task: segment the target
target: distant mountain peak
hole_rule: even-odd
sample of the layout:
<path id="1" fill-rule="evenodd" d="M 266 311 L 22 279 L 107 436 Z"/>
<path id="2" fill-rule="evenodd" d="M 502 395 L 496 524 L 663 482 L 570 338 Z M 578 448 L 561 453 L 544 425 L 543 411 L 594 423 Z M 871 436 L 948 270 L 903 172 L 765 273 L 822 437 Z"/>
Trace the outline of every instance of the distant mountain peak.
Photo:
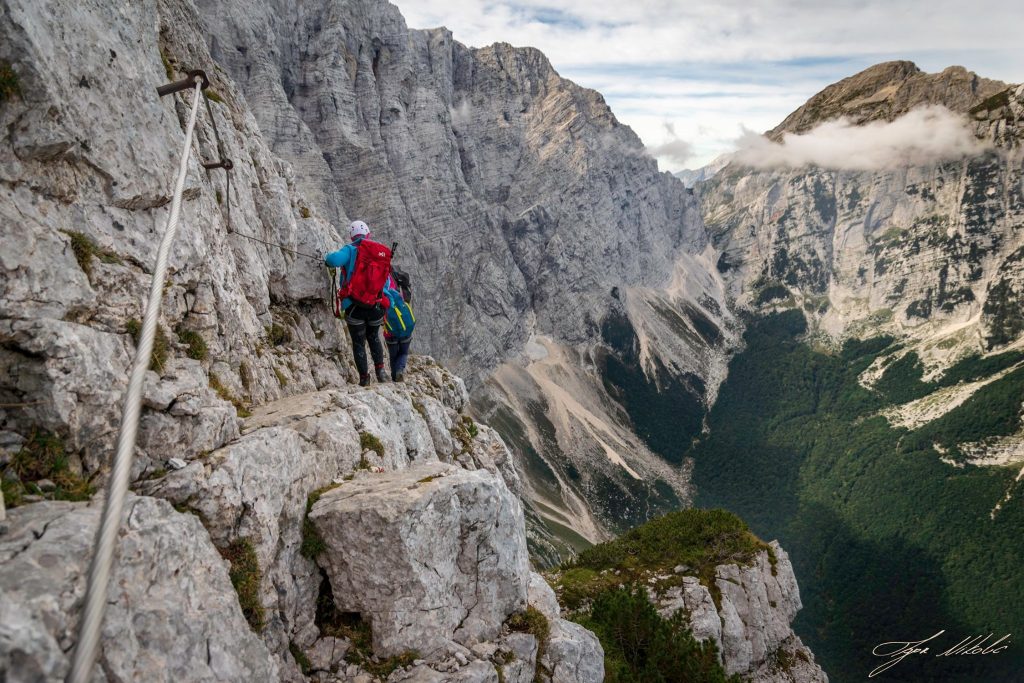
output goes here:
<path id="1" fill-rule="evenodd" d="M 980 102 L 1008 88 L 1006 83 L 981 77 L 961 66 L 951 66 L 938 73 L 926 73 L 911 61 L 890 61 L 877 64 L 827 87 L 812 97 L 766 135 L 771 139 L 780 140 L 784 133 L 804 133 L 823 121 L 846 117 L 861 125 L 876 120 L 890 121 L 921 105 L 943 105 L 952 111 L 965 113 Z"/>

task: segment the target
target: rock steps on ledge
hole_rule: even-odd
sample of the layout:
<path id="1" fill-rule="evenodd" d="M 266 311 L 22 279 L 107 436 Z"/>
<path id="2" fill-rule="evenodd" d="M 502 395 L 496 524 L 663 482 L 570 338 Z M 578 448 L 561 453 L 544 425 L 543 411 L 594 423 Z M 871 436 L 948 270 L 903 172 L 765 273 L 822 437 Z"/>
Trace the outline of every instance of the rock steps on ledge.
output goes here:
<path id="1" fill-rule="evenodd" d="M 306 680 L 289 652 L 296 646 L 333 673 L 313 672 L 316 681 L 369 681 L 368 673 L 342 660 L 350 643 L 322 635 L 315 618 L 321 580 L 321 568 L 300 553 L 308 494 L 340 481 L 316 508 L 323 511 L 331 500 L 361 501 L 359 521 L 381 512 L 378 503 L 381 489 L 444 474 L 423 485 L 434 513 L 446 499 L 445 526 L 419 519 L 404 507 L 391 521 L 425 535 L 405 549 L 401 575 L 423 566 L 448 567 L 462 579 L 461 588 L 452 594 L 435 593 L 473 607 L 449 613 L 454 639 L 430 655 L 434 614 L 412 610 L 391 630 L 375 615 L 372 594 L 349 594 L 398 581 L 398 575 L 363 576 L 368 582 L 335 583 L 335 598 L 350 611 L 364 611 L 375 627 L 375 649 L 383 657 L 391 637 L 411 633 L 417 637 L 403 644 L 424 650 L 425 662 L 392 675 L 402 680 L 498 680 L 491 657 L 502 651 L 524 658 L 538 647 L 502 630 L 508 616 L 525 608 L 529 573 L 518 478 L 502 440 L 486 426 L 468 423 L 461 414 L 467 395 L 460 380 L 429 360 L 420 362 L 404 384 L 379 384 L 365 389 L 350 385 L 286 398 L 256 408 L 231 442 L 208 454 L 187 459 L 186 467 L 136 484 L 122 536 L 115 592 L 102 643 L 103 670 L 124 680 Z M 0 593 L 5 617 L 0 628 L 0 671 L 8 681 L 61 680 L 67 669 L 100 504 L 36 503 L 8 511 L 9 532 L 0 537 Z M 242 540 L 250 542 L 262 574 L 257 597 L 266 614 L 264 630 L 258 635 L 249 630 L 217 549 Z M 339 552 L 370 572 L 387 566 L 385 553 L 400 549 L 363 527 L 346 525 L 344 540 L 327 533 L 322 562 Z M 602 670 L 600 645 L 575 648 L 595 660 L 586 671 Z M 523 660 L 516 666 L 532 680 L 536 662 Z M 558 675 L 552 681 L 597 681 L 601 678 Z M 543 664 L 558 673 L 558 648 Z M 438 542 L 443 529 L 451 530 L 446 547 Z M 441 549 L 461 552 L 447 559 Z M 578 640 L 590 634 L 584 631 L 570 634 Z M 583 671 L 576 660 L 571 670 Z"/>

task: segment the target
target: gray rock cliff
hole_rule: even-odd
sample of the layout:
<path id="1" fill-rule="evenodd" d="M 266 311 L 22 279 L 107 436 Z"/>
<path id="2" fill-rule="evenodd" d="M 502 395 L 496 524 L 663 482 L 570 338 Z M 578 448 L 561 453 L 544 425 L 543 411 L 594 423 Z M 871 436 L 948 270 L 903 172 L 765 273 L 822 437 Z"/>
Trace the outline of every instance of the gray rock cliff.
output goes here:
<path id="1" fill-rule="evenodd" d="M 358 217 L 370 223 L 384 240 L 400 242 L 403 257 L 420 289 L 419 309 L 425 322 L 418 343 L 434 356 L 452 365 L 474 385 L 498 364 L 522 349 L 530 333 L 539 332 L 570 342 L 586 341 L 599 328 L 612 286 L 665 284 L 679 252 L 699 250 L 706 241 L 692 196 L 667 173 L 659 173 L 636 134 L 618 122 L 600 95 L 561 78 L 540 51 L 501 44 L 474 50 L 459 44 L 446 29 L 409 30 L 395 6 L 376 0 L 319 0 L 296 7 L 271 2 L 199 3 L 212 58 L 224 66 L 244 93 L 273 149 L 294 166 L 299 182 L 327 218 L 338 225 Z"/>
<path id="2" fill-rule="evenodd" d="M 0 433 L 6 512 L 0 543 L 0 678 L 12 681 L 63 680 L 74 639 L 100 501 L 34 502 L 41 498 L 86 497 L 104 483 L 155 247 L 168 213 L 169 190 L 187 113 L 184 97 L 158 99 L 153 88 L 189 68 L 204 66 L 212 76 L 211 104 L 225 155 L 234 161 L 230 192 L 222 171 L 205 171 L 200 164 L 217 156 L 207 111 L 201 112 L 185 190 L 181 226 L 164 289 L 160 341 L 147 381 L 130 500 L 95 680 L 278 680 L 369 681 L 375 677 L 438 676 L 445 680 L 497 680 L 497 666 L 513 661 L 532 680 L 540 644 L 507 630 L 503 620 L 526 607 L 525 531 L 520 513 L 507 516 L 503 536 L 519 553 L 499 554 L 497 573 L 524 588 L 497 610 L 482 612 L 471 638 L 415 662 L 389 661 L 359 636 L 373 614 L 324 616 L 330 591 L 306 517 L 309 496 L 330 485 L 372 489 L 374 479 L 416 463 L 445 462 L 519 510 L 522 485 L 502 438 L 464 413 L 469 401 L 463 381 L 424 356 L 413 358 L 407 383 L 361 389 L 353 385 L 348 338 L 329 312 L 326 274 L 319 265 L 244 235 L 314 254 L 341 241 L 296 187 L 291 167 L 272 152 L 238 88 L 210 57 L 195 7 L 188 1 L 77 4 L 5 2 L 0 18 L 0 60 L 17 75 L 17 88 L 0 101 L 4 135 L 0 150 Z M 600 649 L 590 651 L 592 672 L 601 670 Z M 453 510 L 453 529 L 472 511 Z M 348 605 L 340 584 L 333 597 Z"/>
<path id="3" fill-rule="evenodd" d="M 735 161 L 698 187 L 705 223 L 720 254 L 716 266 L 736 307 L 758 313 L 800 308 L 809 322 L 808 343 L 821 348 L 839 348 L 846 340 L 887 336 L 897 343 L 862 372 L 858 381 L 867 388 L 880 388 L 879 380 L 896 377 L 900 361 L 930 382 L 958 363 L 1001 356 L 1013 360 L 1006 370 L 980 372 L 976 379 L 904 399 L 880 412 L 894 428 L 919 429 L 971 400 L 975 393 L 1020 366 L 1014 358 L 1024 339 L 1024 232 L 1024 87 L 984 79 L 958 66 L 927 75 L 906 61 L 878 65 L 823 89 L 766 136 L 778 140 L 812 132 L 817 125 L 840 117 L 868 127 L 861 140 L 920 105 L 940 105 L 957 115 L 953 119 L 981 149 L 975 154 L 926 163 L 891 163 L 875 170 L 844 170 L 808 165 L 797 168 L 752 168 Z M 1013 467 L 1018 473 L 1024 465 L 1024 421 L 1014 417 L 1008 434 L 967 439 L 938 456 L 953 466 Z M 1013 496 L 993 497 L 989 519 L 994 519 Z"/>

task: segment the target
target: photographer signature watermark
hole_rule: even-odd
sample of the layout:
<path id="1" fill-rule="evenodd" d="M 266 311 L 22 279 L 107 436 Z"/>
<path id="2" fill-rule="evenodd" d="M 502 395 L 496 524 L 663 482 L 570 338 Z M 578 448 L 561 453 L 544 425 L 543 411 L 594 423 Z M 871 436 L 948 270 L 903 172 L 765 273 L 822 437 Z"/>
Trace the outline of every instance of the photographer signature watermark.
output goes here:
<path id="1" fill-rule="evenodd" d="M 931 655 L 935 657 L 976 656 L 994 655 L 1004 651 L 1009 647 L 1011 634 L 1007 634 L 996 640 L 992 641 L 995 636 L 992 632 L 985 636 L 968 636 L 946 650 L 932 655 L 931 649 L 941 647 L 934 641 L 946 632 L 941 630 L 929 638 L 918 641 L 890 641 L 879 644 L 871 651 L 874 655 L 887 660 L 869 673 L 868 678 L 873 677 L 895 666 L 908 657 L 915 655 Z"/>

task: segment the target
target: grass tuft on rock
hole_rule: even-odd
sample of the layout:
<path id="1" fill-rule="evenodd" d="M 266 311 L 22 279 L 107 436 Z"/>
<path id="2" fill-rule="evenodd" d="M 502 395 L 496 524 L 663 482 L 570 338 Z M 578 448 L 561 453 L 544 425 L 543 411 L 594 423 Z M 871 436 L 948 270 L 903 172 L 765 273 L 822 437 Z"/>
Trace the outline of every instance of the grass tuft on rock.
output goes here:
<path id="1" fill-rule="evenodd" d="M 86 501 L 91 497 L 93 490 L 88 481 L 71 469 L 63 441 L 56 434 L 43 430 L 35 430 L 6 466 L 0 470 L 5 506 L 13 508 L 24 503 L 24 496 L 28 494 L 41 495 L 53 500 Z M 51 491 L 41 491 L 34 482 L 49 479 L 56 487 Z"/>
<path id="2" fill-rule="evenodd" d="M 504 667 L 512 663 L 516 658 L 515 653 L 510 650 L 506 650 L 498 653 L 492 658 L 492 663 L 497 673 L 498 683 L 506 683 L 507 680 L 504 671 Z"/>
<path id="3" fill-rule="evenodd" d="M 253 544 L 250 540 L 242 538 L 235 541 L 225 548 L 220 550 L 221 556 L 230 563 L 229 575 L 238 597 L 243 614 L 253 630 L 258 633 L 263 630 L 265 623 L 265 613 L 260 597 L 261 572 Z"/>
<path id="4" fill-rule="evenodd" d="M 312 668 L 312 664 L 308 657 L 294 641 L 289 641 L 289 650 L 299 667 L 303 675 L 309 675 Z"/>
<path id="5" fill-rule="evenodd" d="M 300 547 L 300 553 L 308 559 L 313 560 L 326 549 L 326 544 L 313 523 L 308 516 L 313 507 L 323 494 L 339 486 L 333 483 L 312 492 L 307 496 L 306 511 L 303 521 L 302 536 L 302 543 Z"/>
<path id="6" fill-rule="evenodd" d="M 5 60 L 0 60 L 0 104 L 15 96 L 20 96 L 21 92 L 19 78 L 9 62 Z"/>
<path id="7" fill-rule="evenodd" d="M 203 337 L 197 332 L 184 327 L 183 325 L 179 325 L 176 329 L 176 334 L 180 343 L 184 344 L 187 347 L 186 354 L 191 359 L 202 361 L 208 357 L 208 347 Z"/>
<path id="8" fill-rule="evenodd" d="M 378 437 L 368 432 L 359 431 L 360 441 L 360 448 L 363 453 L 368 450 L 373 452 L 383 458 L 385 453 L 385 447 Z"/>
<path id="9" fill-rule="evenodd" d="M 479 429 L 470 416 L 463 415 L 452 431 L 452 436 L 458 441 L 462 448 L 461 449 L 463 453 L 469 453 L 472 449 L 473 440 L 479 435 Z"/>
<path id="10" fill-rule="evenodd" d="M 161 60 L 165 70 L 165 74 L 168 81 L 172 81 L 176 80 L 175 75 L 175 71 L 171 59 L 162 47 L 160 51 Z"/>
<path id="11" fill-rule="evenodd" d="M 418 401 L 420 400 L 413 399 L 412 403 L 413 407 L 425 421 L 428 419 L 428 414 L 426 409 L 422 402 Z"/>
<path id="12" fill-rule="evenodd" d="M 245 404 L 237 397 L 232 394 L 223 384 L 219 377 L 216 373 L 209 372 L 209 385 L 218 395 L 222 399 L 230 403 L 234 406 L 239 417 L 245 418 L 250 416 L 251 412 Z"/>
<path id="13" fill-rule="evenodd" d="M 293 336 L 291 330 L 287 327 L 278 323 L 274 323 L 265 329 L 269 340 L 273 346 L 280 346 L 289 343 L 293 340 Z"/>
<path id="14" fill-rule="evenodd" d="M 506 621 L 506 625 L 511 631 L 531 634 L 536 638 L 538 645 L 536 660 L 536 671 L 534 679 L 535 683 L 541 682 L 544 672 L 541 662 L 545 654 L 550 633 L 550 625 L 546 616 L 535 607 L 531 605 L 525 611 L 513 615 Z"/>
<path id="15" fill-rule="evenodd" d="M 239 362 L 238 374 L 243 388 L 246 392 L 251 392 L 254 375 L 250 366 L 244 359 Z"/>
<path id="16" fill-rule="evenodd" d="M 114 263 L 119 264 L 123 262 L 121 258 L 117 253 L 99 246 L 91 237 L 82 232 L 61 230 L 69 238 L 72 250 L 80 267 L 87 277 L 91 278 L 94 262 L 97 259 L 104 263 Z"/>
<path id="17" fill-rule="evenodd" d="M 149 369 L 161 375 L 166 365 L 170 351 L 170 341 L 166 333 L 161 325 L 157 323 Z M 132 338 L 136 345 L 138 345 L 141 333 L 142 323 L 137 319 L 130 319 L 125 324 L 126 331 Z"/>

